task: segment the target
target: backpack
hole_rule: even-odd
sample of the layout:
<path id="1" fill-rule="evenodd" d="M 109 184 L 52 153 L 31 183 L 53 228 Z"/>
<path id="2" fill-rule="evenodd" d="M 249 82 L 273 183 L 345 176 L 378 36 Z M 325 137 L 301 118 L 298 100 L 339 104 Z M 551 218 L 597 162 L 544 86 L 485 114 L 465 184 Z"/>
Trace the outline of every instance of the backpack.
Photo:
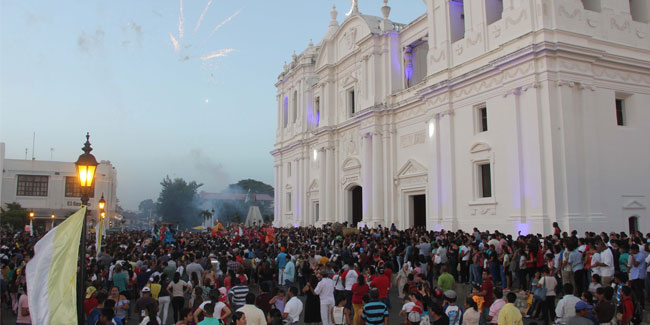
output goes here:
<path id="1" fill-rule="evenodd" d="M 407 320 L 412 323 L 419 323 L 421 320 L 422 307 L 420 305 L 416 304 L 407 315 Z"/>

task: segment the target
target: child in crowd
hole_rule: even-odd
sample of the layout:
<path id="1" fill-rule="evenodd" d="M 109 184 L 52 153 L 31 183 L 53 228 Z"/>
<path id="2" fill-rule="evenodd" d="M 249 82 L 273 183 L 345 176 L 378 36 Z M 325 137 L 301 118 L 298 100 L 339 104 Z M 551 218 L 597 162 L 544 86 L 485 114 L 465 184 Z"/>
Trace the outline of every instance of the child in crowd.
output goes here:
<path id="1" fill-rule="evenodd" d="M 599 274 L 593 274 L 591 283 L 589 284 L 588 291 L 593 294 L 595 294 L 597 289 L 602 287 L 601 282 L 601 278 Z"/>
<path id="2" fill-rule="evenodd" d="M 331 316 L 333 321 L 335 325 L 350 325 L 351 321 L 350 310 L 345 307 L 347 303 L 347 299 L 346 299 L 345 295 L 341 294 L 336 297 L 336 305 L 331 308 Z"/>
<path id="3" fill-rule="evenodd" d="M 478 285 L 474 285 L 472 289 L 472 293 L 473 297 L 472 298 L 476 303 L 480 313 L 481 311 L 482 313 L 482 307 L 485 300 L 485 298 L 481 296 L 478 296 L 478 293 L 482 292 L 481 291 L 480 287 Z"/>

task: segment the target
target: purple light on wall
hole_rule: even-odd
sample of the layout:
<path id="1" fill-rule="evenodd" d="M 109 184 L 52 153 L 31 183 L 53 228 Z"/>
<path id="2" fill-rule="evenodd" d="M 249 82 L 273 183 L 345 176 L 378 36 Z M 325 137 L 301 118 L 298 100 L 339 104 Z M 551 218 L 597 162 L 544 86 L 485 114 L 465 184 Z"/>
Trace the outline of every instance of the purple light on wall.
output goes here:
<path id="1" fill-rule="evenodd" d="M 313 126 L 314 124 L 314 120 L 312 112 L 311 107 L 308 107 L 306 116 L 307 122 L 309 126 Z"/>
<path id="2" fill-rule="evenodd" d="M 289 107 L 288 101 L 289 101 L 288 97 L 285 97 L 284 99 L 283 112 L 283 123 L 285 127 L 287 126 L 288 122 L 288 105 Z"/>
<path id="3" fill-rule="evenodd" d="M 390 32 L 390 39 L 391 45 L 390 50 L 391 64 L 391 68 L 393 76 L 399 76 L 401 69 L 401 62 L 400 47 L 397 32 Z"/>
<path id="4" fill-rule="evenodd" d="M 297 222 L 293 224 L 293 225 L 296 229 L 299 225 Z"/>
<path id="5" fill-rule="evenodd" d="M 520 223 L 516 223 L 515 228 L 516 232 L 524 236 L 529 234 L 530 228 L 530 224 L 527 222 L 518 222 Z"/>

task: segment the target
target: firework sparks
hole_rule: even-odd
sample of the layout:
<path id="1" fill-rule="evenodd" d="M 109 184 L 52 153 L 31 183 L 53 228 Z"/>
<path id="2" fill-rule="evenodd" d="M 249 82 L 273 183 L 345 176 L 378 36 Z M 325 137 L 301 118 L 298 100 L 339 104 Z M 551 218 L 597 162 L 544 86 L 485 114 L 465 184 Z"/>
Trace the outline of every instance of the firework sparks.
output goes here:
<path id="1" fill-rule="evenodd" d="M 175 51 L 178 51 L 179 49 L 179 44 L 178 42 L 171 32 L 169 33 L 170 39 L 171 41 Z"/>
<path id="2" fill-rule="evenodd" d="M 234 49 L 222 49 L 222 50 L 201 56 L 201 60 L 206 61 L 215 58 L 220 57 L 224 57 L 228 55 L 230 53 L 236 50 Z"/>
<path id="3" fill-rule="evenodd" d="M 238 15 L 241 11 L 241 9 L 237 11 L 234 14 L 227 18 L 214 28 L 214 30 L 212 31 L 208 37 L 208 39 L 218 30 L 224 25 L 230 21 Z"/>
<path id="4" fill-rule="evenodd" d="M 209 0 L 201 14 L 198 20 L 194 29 L 194 32 L 196 32 L 200 26 L 205 14 L 210 6 L 213 0 Z"/>
<path id="5" fill-rule="evenodd" d="M 184 29 L 184 24 L 183 5 L 183 0 L 180 0 L 180 10 L 178 28 L 179 40 L 183 41 Z"/>

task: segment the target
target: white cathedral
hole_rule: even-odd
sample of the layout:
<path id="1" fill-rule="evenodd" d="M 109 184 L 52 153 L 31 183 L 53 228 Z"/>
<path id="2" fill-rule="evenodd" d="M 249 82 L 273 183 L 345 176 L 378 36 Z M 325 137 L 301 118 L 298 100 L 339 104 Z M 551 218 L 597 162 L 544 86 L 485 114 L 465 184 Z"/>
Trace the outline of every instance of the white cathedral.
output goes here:
<path id="1" fill-rule="evenodd" d="M 344 221 L 357 226 L 395 226 L 400 229 L 418 226 L 434 229 L 471 231 L 473 227 L 512 233 L 551 233 L 554 221 L 564 230 L 593 231 L 650 231 L 650 23 L 650 0 L 424 0 L 427 11 L 408 25 L 391 21 L 387 0 L 381 10 L 383 18 L 360 13 L 355 0 L 349 13 L 340 24 L 334 7 L 327 33 L 317 45 L 311 44 L 285 66 L 277 81 L 277 133 L 273 155 L 275 163 L 275 226 L 305 226 Z"/>

